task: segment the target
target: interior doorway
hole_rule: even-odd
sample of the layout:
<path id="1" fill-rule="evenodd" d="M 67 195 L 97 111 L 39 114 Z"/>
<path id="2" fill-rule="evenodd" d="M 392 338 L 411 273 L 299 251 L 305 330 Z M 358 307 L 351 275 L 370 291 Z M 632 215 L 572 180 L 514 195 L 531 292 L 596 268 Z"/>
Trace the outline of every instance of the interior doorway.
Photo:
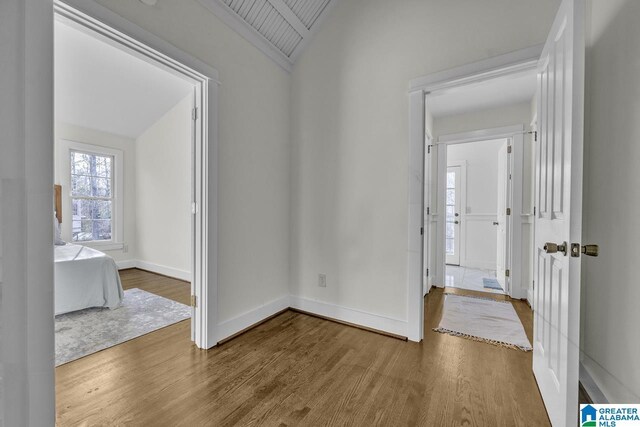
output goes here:
<path id="1" fill-rule="evenodd" d="M 179 118 L 187 128 L 185 138 L 187 147 L 184 152 L 187 165 L 186 177 L 187 187 L 181 191 L 187 200 L 179 207 L 187 215 L 182 217 L 185 224 L 186 249 L 181 250 L 186 262 L 179 278 L 189 283 L 186 306 L 191 313 L 191 339 L 199 348 L 210 348 L 216 344 L 215 301 L 217 289 L 215 248 L 209 244 L 216 234 L 216 192 L 208 190 L 211 185 L 216 186 L 216 173 L 209 174 L 209 163 L 215 162 L 217 149 L 216 123 L 217 71 L 160 40 L 133 24 L 122 21 L 99 6 L 87 8 L 90 15 L 59 1 L 54 1 L 55 23 L 98 41 L 108 50 L 125 54 L 149 70 L 140 81 L 139 86 L 148 86 L 162 74 L 182 83 L 179 90 Z M 84 160 L 90 166 L 87 173 L 67 173 L 60 168 L 62 175 L 69 178 L 66 188 L 58 188 L 57 193 L 66 194 L 66 203 L 56 203 L 57 208 L 67 220 L 66 238 L 70 240 L 91 240 L 106 251 L 118 248 L 127 253 L 128 246 L 122 237 L 123 231 L 129 227 L 120 204 L 125 202 L 122 186 L 127 184 L 125 178 L 119 174 L 134 159 L 124 160 L 122 150 L 97 150 L 95 144 L 76 145 L 77 137 L 59 138 L 68 146 L 62 156 L 66 162 L 81 167 Z M 112 118 L 128 108 L 123 104 L 121 112 L 116 108 L 84 118 Z M 101 99 L 96 99 L 84 110 L 77 111 L 76 116 L 101 108 Z M 163 151 L 151 143 L 141 157 L 149 160 L 148 154 Z M 75 190 L 75 181 L 88 183 L 87 192 L 81 194 Z M 152 190 L 161 199 L 166 185 L 152 185 Z M 120 125 L 128 123 L 126 117 L 116 117 L 111 122 Z M 168 134 L 161 131 L 149 137 L 155 140 Z M 100 86 L 101 81 L 93 75 L 93 85 Z M 56 92 L 56 100 L 65 95 L 60 92 Z M 134 127 L 140 123 L 135 120 L 130 123 Z M 81 101 L 80 97 L 66 101 Z M 148 111 L 158 107 L 155 103 Z M 80 204 L 83 212 L 76 210 Z M 80 201 L 74 204 L 74 197 Z"/>
<path id="2" fill-rule="evenodd" d="M 446 143 L 446 176 L 442 183 L 445 187 L 444 207 L 445 213 L 445 275 L 444 286 L 491 293 L 505 293 L 507 284 L 506 271 L 508 267 L 509 228 L 507 212 L 510 184 L 510 138 L 460 143 Z"/>

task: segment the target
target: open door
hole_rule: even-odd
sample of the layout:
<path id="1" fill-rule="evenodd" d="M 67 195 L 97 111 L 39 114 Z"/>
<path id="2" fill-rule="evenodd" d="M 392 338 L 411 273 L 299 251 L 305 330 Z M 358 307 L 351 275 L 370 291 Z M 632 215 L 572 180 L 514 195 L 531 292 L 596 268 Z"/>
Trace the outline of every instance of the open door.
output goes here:
<path id="1" fill-rule="evenodd" d="M 498 152 L 498 157 L 497 208 L 497 220 L 494 224 L 496 227 L 497 251 L 496 266 L 496 277 L 503 290 L 507 291 L 506 282 L 507 256 L 508 228 L 508 220 L 507 211 L 508 203 L 507 199 L 508 195 L 508 182 L 509 178 L 508 161 L 508 146 L 506 141 Z"/>
<path id="2" fill-rule="evenodd" d="M 572 242 L 580 242 L 582 219 L 582 190 L 584 95 L 584 33 L 585 7 L 584 0 L 563 0 L 540 59 L 538 69 L 538 104 L 539 142 L 536 157 L 535 274 L 534 295 L 535 301 L 533 370 L 551 421 L 554 426 L 577 426 L 578 402 L 580 289 L 580 249 L 572 252 Z"/>

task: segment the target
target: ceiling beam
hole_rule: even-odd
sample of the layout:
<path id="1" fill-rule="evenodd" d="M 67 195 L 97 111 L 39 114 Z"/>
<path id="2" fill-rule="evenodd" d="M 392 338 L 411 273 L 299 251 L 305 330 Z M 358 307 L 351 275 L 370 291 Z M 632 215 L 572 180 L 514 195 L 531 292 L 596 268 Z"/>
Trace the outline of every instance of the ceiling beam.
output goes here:
<path id="1" fill-rule="evenodd" d="M 292 69 L 292 60 L 281 51 L 241 17 L 230 8 L 221 0 L 196 0 L 203 6 L 219 18 L 224 23 L 247 40 L 285 70 L 290 73 Z"/>
<path id="2" fill-rule="evenodd" d="M 304 40 L 309 34 L 309 30 L 304 24 L 293 12 L 286 4 L 283 0 L 267 0 L 283 17 L 295 30 L 299 34 L 301 35 Z"/>

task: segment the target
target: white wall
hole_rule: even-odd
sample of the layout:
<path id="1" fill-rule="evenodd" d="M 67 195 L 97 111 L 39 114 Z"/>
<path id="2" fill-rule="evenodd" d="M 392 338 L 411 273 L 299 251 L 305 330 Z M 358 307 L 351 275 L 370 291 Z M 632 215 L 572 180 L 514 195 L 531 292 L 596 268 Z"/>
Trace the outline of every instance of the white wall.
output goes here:
<path id="1" fill-rule="evenodd" d="M 102 5 L 217 69 L 221 83 L 219 92 L 218 211 L 218 320 L 224 322 L 261 307 L 288 294 L 289 276 L 290 140 L 290 76 L 277 65 L 194 0 L 174 1 L 160 1 L 156 7 L 149 7 L 140 2 L 127 0 L 96 0 Z M 83 1 L 71 0 L 82 7 Z"/>
<path id="2" fill-rule="evenodd" d="M 292 76 L 292 252 L 291 288 L 293 295 L 407 321 L 408 139 L 408 84 L 410 79 L 544 42 L 559 1 L 494 0 L 479 2 L 408 1 L 401 4 L 384 0 L 339 1 L 296 64 Z M 318 288 L 318 273 L 327 273 L 327 288 Z"/>
<path id="3" fill-rule="evenodd" d="M 0 139 L 0 406 L 0 424 L 8 426 L 51 426 L 55 420 L 54 379 L 53 296 L 52 194 L 53 159 L 53 99 L 52 2 L 44 0 L 1 0 L 0 5 Z"/>
<path id="4" fill-rule="evenodd" d="M 135 178 L 136 258 L 141 268 L 146 268 L 179 278 L 190 278 L 191 269 L 191 188 L 192 184 L 191 161 L 192 126 L 191 111 L 193 107 L 193 95 L 188 95 L 135 140 Z"/>
<path id="5" fill-rule="evenodd" d="M 54 181 L 57 185 L 63 182 L 62 174 L 67 173 L 62 165 L 62 157 L 67 155 L 62 149 L 58 141 L 66 140 L 115 149 L 123 151 L 123 181 L 124 185 L 123 204 L 124 216 L 122 224 L 124 242 L 117 242 L 126 245 L 121 249 L 113 249 L 109 250 L 96 246 L 96 249 L 103 251 L 112 257 L 118 262 L 127 261 L 135 259 L 136 247 L 136 184 L 135 167 L 136 163 L 135 140 L 121 136 L 56 121 L 54 130 L 55 152 Z M 62 235 L 65 240 L 71 242 L 70 220 L 71 216 L 68 188 L 63 188 L 63 214 Z"/>
<path id="6" fill-rule="evenodd" d="M 591 39 L 587 52 L 587 95 L 585 163 L 584 174 L 585 179 L 583 242 L 600 244 L 600 256 L 596 258 L 584 257 L 581 347 L 583 351 L 583 364 L 611 403 L 640 403 L 640 341 L 637 327 L 640 323 L 637 246 L 640 234 L 640 218 L 637 213 L 640 209 L 640 144 L 640 61 L 640 27 L 637 20 L 640 15 L 640 2 L 633 0 L 592 1 Z"/>
<path id="7" fill-rule="evenodd" d="M 497 227 L 492 224 L 497 218 L 498 166 L 498 154 L 501 147 L 505 145 L 507 141 L 503 139 L 462 144 L 448 145 L 447 150 L 447 159 L 448 165 L 460 162 L 464 162 L 466 166 L 466 183 L 462 184 L 466 187 L 466 200 L 462 201 L 467 210 L 460 212 L 462 220 L 460 249 L 461 253 L 460 266 L 495 270 L 497 258 Z"/>

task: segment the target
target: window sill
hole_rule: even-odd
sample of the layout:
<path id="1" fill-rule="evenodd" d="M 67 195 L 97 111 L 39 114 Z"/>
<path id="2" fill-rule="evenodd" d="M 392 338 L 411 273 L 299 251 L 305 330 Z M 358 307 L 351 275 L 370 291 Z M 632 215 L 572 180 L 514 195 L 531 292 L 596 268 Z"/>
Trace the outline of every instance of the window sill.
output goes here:
<path id="1" fill-rule="evenodd" d="M 119 250 L 123 250 L 124 246 L 124 243 L 106 242 L 100 242 L 94 241 L 96 242 L 70 242 L 70 243 L 79 245 L 86 246 L 104 251 Z"/>

